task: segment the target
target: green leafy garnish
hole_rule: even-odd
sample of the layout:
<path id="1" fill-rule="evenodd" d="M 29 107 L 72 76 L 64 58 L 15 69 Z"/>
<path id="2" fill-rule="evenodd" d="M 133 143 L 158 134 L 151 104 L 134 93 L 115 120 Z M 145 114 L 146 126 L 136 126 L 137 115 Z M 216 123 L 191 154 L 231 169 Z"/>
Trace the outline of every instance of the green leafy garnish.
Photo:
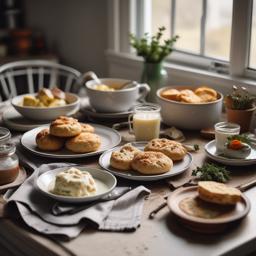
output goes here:
<path id="1" fill-rule="evenodd" d="M 194 146 L 194 150 L 197 151 L 200 149 L 199 145 L 197 144 L 192 145 Z"/>
<path id="2" fill-rule="evenodd" d="M 242 134 L 238 135 L 233 135 L 228 137 L 227 139 L 227 143 L 230 144 L 231 141 L 234 140 L 238 140 L 244 143 L 251 144 L 251 141 L 248 135 L 246 134 Z"/>
<path id="3" fill-rule="evenodd" d="M 192 176 L 196 176 L 199 180 L 206 181 L 214 181 L 223 183 L 227 182 L 230 178 L 229 174 L 231 173 L 225 169 L 227 168 L 223 167 L 225 166 L 220 166 L 210 163 L 206 163 L 201 167 L 197 167 L 196 169 L 192 171 Z"/>

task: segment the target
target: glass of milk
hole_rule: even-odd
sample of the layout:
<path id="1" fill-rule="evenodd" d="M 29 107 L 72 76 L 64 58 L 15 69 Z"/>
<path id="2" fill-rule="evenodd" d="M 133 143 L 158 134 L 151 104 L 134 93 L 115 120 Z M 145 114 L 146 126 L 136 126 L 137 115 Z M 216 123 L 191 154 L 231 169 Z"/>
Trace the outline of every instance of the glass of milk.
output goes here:
<path id="1" fill-rule="evenodd" d="M 160 115 L 160 106 L 156 104 L 146 103 L 145 104 L 141 104 L 136 106 L 134 110 L 134 113 L 129 116 L 129 128 L 131 133 L 134 133 L 136 141 L 148 141 L 152 139 L 157 138 L 159 137 L 160 129 L 161 118 Z"/>
<path id="2" fill-rule="evenodd" d="M 225 146 L 226 141 L 227 143 L 227 138 L 230 136 L 234 135 L 238 135 L 240 132 L 240 125 L 239 125 L 235 123 L 224 122 L 220 122 L 215 124 L 215 135 L 216 149 L 216 153 L 219 154 L 223 153 Z"/>

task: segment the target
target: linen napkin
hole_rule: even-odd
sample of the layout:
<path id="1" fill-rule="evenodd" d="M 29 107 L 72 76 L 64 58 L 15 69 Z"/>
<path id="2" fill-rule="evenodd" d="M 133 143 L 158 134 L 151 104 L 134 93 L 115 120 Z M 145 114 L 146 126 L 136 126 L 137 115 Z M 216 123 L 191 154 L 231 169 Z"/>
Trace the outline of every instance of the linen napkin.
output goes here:
<path id="1" fill-rule="evenodd" d="M 42 173 L 59 167 L 70 166 L 70 164 L 64 163 L 52 163 L 50 164 L 44 164 L 37 168 L 31 176 L 7 199 L 7 216 L 11 209 L 16 209 L 26 224 L 32 228 L 44 234 L 62 235 L 70 239 L 76 237 L 85 228 L 89 225 L 97 228 L 100 230 L 123 231 L 128 230 L 135 230 L 140 224 L 144 200 L 145 196 L 151 192 L 144 187 L 140 186 L 128 192 L 116 200 L 99 203 L 85 210 L 69 215 L 54 216 L 51 212 L 51 210 L 56 201 L 44 195 L 36 189 L 35 184 L 36 178 Z"/>

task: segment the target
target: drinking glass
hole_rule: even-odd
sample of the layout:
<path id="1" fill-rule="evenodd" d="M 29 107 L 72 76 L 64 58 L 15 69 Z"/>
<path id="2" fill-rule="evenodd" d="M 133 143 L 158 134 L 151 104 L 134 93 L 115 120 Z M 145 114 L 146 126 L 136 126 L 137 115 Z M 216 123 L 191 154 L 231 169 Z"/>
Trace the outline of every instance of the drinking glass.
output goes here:
<path id="1" fill-rule="evenodd" d="M 224 122 L 220 122 L 215 124 L 215 135 L 216 149 L 216 153 L 220 154 L 223 153 L 225 146 L 226 141 L 227 143 L 227 138 L 230 136 L 234 135 L 238 135 L 240 132 L 240 125 L 236 124 L 237 123 Z"/>
<path id="2" fill-rule="evenodd" d="M 135 134 L 135 137 L 136 141 L 148 141 L 152 139 L 157 138 L 159 137 L 160 129 L 160 124 L 161 120 L 160 113 L 160 106 L 156 104 L 146 103 L 145 104 L 141 104 L 136 106 L 134 110 L 134 113 L 130 115 L 128 120 L 130 132 Z"/>

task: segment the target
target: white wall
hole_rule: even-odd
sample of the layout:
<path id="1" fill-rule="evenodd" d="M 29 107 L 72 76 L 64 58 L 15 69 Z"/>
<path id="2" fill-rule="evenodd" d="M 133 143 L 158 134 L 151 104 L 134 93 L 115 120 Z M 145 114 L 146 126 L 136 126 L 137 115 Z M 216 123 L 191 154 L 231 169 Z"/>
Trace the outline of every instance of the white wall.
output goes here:
<path id="1" fill-rule="evenodd" d="M 61 63 L 71 66 L 82 72 L 93 70 L 100 76 L 107 76 L 107 66 L 104 52 L 107 47 L 107 1 L 97 0 L 25 0 L 25 17 L 27 26 L 32 28 L 39 29 L 43 32 L 46 37 L 47 42 L 50 48 L 55 50 L 60 57 Z"/>

